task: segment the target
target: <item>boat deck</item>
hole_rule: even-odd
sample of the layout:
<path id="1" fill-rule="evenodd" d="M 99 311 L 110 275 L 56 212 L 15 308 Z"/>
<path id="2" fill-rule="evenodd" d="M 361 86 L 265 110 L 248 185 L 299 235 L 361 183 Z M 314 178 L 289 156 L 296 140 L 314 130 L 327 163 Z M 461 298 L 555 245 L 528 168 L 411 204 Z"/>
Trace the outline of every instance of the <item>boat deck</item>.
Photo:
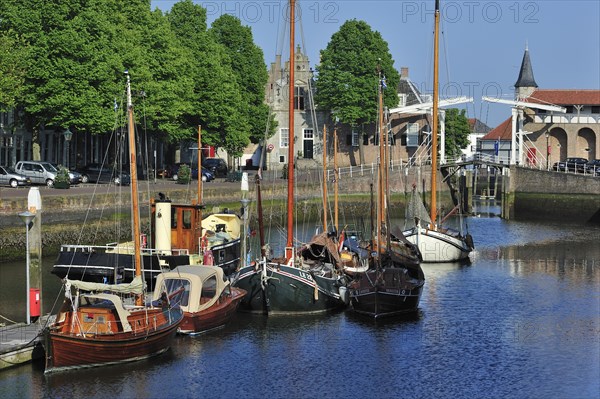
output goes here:
<path id="1" fill-rule="evenodd" d="M 11 367 L 28 362 L 35 358 L 34 348 L 40 345 L 42 337 L 41 333 L 46 323 L 46 318 L 40 318 L 37 322 L 27 325 L 24 323 L 19 323 L 8 326 L 0 327 L 0 369 Z"/>

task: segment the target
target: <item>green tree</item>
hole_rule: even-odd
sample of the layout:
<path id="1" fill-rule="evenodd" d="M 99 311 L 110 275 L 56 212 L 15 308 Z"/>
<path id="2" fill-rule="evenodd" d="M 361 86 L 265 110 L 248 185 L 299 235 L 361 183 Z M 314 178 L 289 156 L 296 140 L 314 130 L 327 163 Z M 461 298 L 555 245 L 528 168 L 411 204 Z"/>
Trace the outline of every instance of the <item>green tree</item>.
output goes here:
<path id="1" fill-rule="evenodd" d="M 67 127 L 77 130 L 85 130 L 95 133 L 106 132 L 114 123 L 112 112 L 112 103 L 114 96 L 114 73 L 111 69 L 113 56 L 107 46 L 113 35 L 113 27 L 108 22 L 104 8 L 105 0 L 86 1 L 82 0 L 23 0 L 18 2 L 7 1 L 2 9 L 0 17 L 3 22 L 2 28 L 16 31 L 29 45 L 29 56 L 26 63 L 26 75 L 17 102 L 23 113 L 23 122 L 34 134 L 33 158 L 40 159 L 38 134 L 41 127 L 61 130 Z M 105 95 L 107 91 L 112 95 Z"/>
<path id="2" fill-rule="evenodd" d="M 318 72 L 315 100 L 319 108 L 332 110 L 335 116 L 343 123 L 354 125 L 360 125 L 377 121 L 377 111 L 378 66 L 385 78 L 387 87 L 384 91 L 384 105 L 388 107 L 395 107 L 398 103 L 396 90 L 399 82 L 399 75 L 393 66 L 393 60 L 386 41 L 364 21 L 350 20 L 345 22 L 333 36 L 325 49 L 321 51 L 321 62 L 316 68 Z M 364 163 L 363 141 L 359 139 L 360 145 L 360 162 Z"/>
<path id="3" fill-rule="evenodd" d="M 224 14 L 213 22 L 209 31 L 216 41 L 223 46 L 231 62 L 231 67 L 241 88 L 242 104 L 242 110 L 250 128 L 249 137 L 252 142 L 257 143 L 264 138 L 269 112 L 268 106 L 264 103 L 264 92 L 268 77 L 267 68 L 265 64 L 263 51 L 254 43 L 251 28 L 243 26 L 238 18 L 228 14 Z M 275 124 L 271 122 L 269 136 L 273 134 Z"/>
<path id="4" fill-rule="evenodd" d="M 468 136 L 470 133 L 470 129 L 465 109 L 461 110 L 455 108 L 446 109 L 445 124 L 445 148 L 446 156 L 451 159 L 456 158 L 461 154 L 460 150 L 466 148 L 469 144 Z"/>
<path id="5" fill-rule="evenodd" d="M 175 4 L 167 15 L 173 31 L 180 42 L 189 52 L 194 61 L 189 73 L 193 83 L 190 106 L 187 113 L 183 117 L 187 125 L 194 126 L 201 125 L 203 129 L 203 144 L 211 145 L 225 148 L 231 156 L 239 156 L 249 143 L 250 125 L 245 118 L 242 91 L 232 67 L 232 62 L 224 48 L 206 30 L 206 10 L 190 0 L 184 0 Z M 195 129 L 190 129 L 190 138 L 194 136 Z"/>
<path id="6" fill-rule="evenodd" d="M 26 74 L 26 67 L 29 55 L 29 47 L 25 41 L 15 31 L 11 29 L 5 31 L 1 30 L 0 24 L 0 110 L 4 111 L 15 107 L 23 89 L 23 85 Z"/>

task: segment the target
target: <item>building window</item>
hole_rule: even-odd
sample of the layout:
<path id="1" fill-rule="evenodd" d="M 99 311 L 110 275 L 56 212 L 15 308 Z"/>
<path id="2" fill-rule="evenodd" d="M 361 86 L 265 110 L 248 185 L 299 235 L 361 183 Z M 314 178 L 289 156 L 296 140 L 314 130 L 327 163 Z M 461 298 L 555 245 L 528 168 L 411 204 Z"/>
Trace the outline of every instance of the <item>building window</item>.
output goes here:
<path id="1" fill-rule="evenodd" d="M 183 213 L 182 221 L 183 229 L 191 229 L 192 225 L 192 211 L 190 210 L 184 210 Z"/>
<path id="2" fill-rule="evenodd" d="M 600 106 L 592 106 L 591 109 L 591 113 L 596 114 L 600 114 Z"/>
<path id="3" fill-rule="evenodd" d="M 355 127 L 352 128 L 351 139 L 351 143 L 352 147 L 358 147 L 359 145 L 359 133 L 357 128 Z"/>
<path id="4" fill-rule="evenodd" d="M 406 106 L 407 99 L 407 95 L 402 93 L 398 94 L 399 103 L 398 104 L 399 107 L 403 107 Z"/>
<path id="5" fill-rule="evenodd" d="M 285 155 L 280 155 L 279 158 L 279 163 L 283 164 L 286 162 L 286 158 Z"/>
<path id="6" fill-rule="evenodd" d="M 565 107 L 566 109 L 566 113 L 570 114 L 574 113 L 574 107 L 572 106 L 567 106 Z"/>
<path id="7" fill-rule="evenodd" d="M 304 87 L 295 87 L 294 108 L 294 109 L 299 110 L 304 110 L 305 108 L 305 104 L 304 99 L 305 95 L 305 91 Z"/>
<path id="8" fill-rule="evenodd" d="M 280 138 L 279 147 L 282 148 L 287 148 L 289 145 L 289 128 L 281 128 L 280 131 Z"/>
<path id="9" fill-rule="evenodd" d="M 312 140 L 313 138 L 313 129 L 304 129 L 303 132 L 303 138 L 306 139 Z"/>
<path id="10" fill-rule="evenodd" d="M 417 123 L 407 123 L 406 134 L 407 139 L 406 144 L 407 147 L 418 147 L 419 143 L 419 124 Z"/>

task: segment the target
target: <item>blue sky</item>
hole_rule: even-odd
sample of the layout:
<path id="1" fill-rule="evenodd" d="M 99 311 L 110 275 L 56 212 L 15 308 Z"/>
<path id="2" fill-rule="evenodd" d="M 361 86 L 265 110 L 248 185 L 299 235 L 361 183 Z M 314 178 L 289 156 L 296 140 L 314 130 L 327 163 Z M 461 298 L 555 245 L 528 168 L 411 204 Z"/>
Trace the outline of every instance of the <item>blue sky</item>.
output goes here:
<path id="1" fill-rule="evenodd" d="M 481 102 L 481 96 L 512 98 L 525 46 L 529 48 L 535 79 L 541 89 L 600 89 L 600 0 L 490 1 L 461 0 L 453 1 L 441 0 L 442 20 L 440 79 L 441 95 L 447 97 L 462 95 L 474 97 L 474 103 L 466 106 L 468 117 L 477 117 L 493 128 L 511 115 L 509 106 Z M 313 65 L 318 63 L 319 51 L 326 47 L 331 37 L 346 20 L 353 19 L 364 20 L 387 41 L 397 70 L 404 66 L 408 67 L 411 80 L 424 92 L 431 92 L 434 0 L 420 1 L 348 0 L 339 1 L 319 0 L 297 0 L 302 14 L 301 26 L 297 25 L 296 43 L 303 45 Z M 284 18 L 286 3 L 275 0 L 219 1 L 193 1 L 206 8 L 209 23 L 224 13 L 235 15 L 246 25 L 252 28 L 255 42 L 263 49 L 267 64 L 274 60 L 278 47 L 287 52 L 287 37 L 282 44 L 280 25 L 285 23 Z M 175 2 L 171 0 L 152 0 L 152 6 L 168 11 Z"/>

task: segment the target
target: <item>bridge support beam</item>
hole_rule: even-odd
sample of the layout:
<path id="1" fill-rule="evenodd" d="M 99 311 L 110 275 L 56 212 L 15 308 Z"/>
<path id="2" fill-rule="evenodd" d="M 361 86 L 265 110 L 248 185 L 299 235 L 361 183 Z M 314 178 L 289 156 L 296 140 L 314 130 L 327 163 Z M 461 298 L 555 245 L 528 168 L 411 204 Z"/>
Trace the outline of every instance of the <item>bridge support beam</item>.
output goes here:
<path id="1" fill-rule="evenodd" d="M 514 193 L 511 188 L 512 187 L 510 179 L 511 179 L 511 170 L 506 167 L 503 171 L 502 182 L 501 205 L 501 217 L 506 220 L 510 220 L 514 215 Z"/>

